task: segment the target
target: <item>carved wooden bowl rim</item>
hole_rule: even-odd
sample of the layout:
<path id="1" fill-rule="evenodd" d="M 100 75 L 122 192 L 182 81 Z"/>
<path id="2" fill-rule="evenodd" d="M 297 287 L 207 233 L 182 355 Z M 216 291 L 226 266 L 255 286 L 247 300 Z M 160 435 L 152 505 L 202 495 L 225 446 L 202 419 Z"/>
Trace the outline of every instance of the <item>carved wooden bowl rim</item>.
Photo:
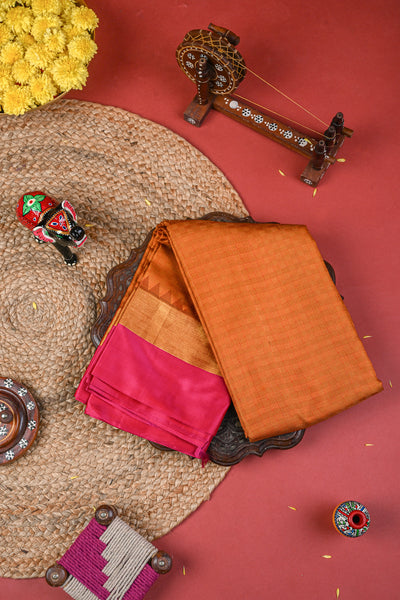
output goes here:
<path id="1" fill-rule="evenodd" d="M 293 447 L 301 441 L 305 433 L 303 429 L 254 442 L 250 442 L 245 436 L 232 403 L 216 435 L 212 440 L 208 450 L 208 454 L 211 461 L 222 466 L 231 466 L 238 463 L 248 455 L 262 456 L 269 449 L 288 449 Z M 100 303 L 100 313 L 91 330 L 91 337 L 93 344 L 97 347 L 105 333 L 140 262 L 150 240 L 153 230 L 151 230 L 140 247 L 133 249 L 128 259 L 124 262 L 112 268 L 109 272 L 106 279 L 106 293 Z M 251 217 L 237 217 L 231 214 L 222 212 L 212 212 L 200 218 L 204 220 L 214 220 L 228 222 L 239 222 L 256 223 Z M 335 283 L 335 274 L 331 265 L 325 262 L 327 269 Z M 154 447 L 166 451 L 171 450 L 158 444 L 151 443 Z"/>
<path id="2" fill-rule="evenodd" d="M 32 445 L 37 435 L 39 427 L 39 408 L 35 399 L 25 386 L 9 377 L 0 377 L 0 414 L 7 414 L 10 419 L 0 423 L 0 466 L 11 463 L 21 457 Z"/>

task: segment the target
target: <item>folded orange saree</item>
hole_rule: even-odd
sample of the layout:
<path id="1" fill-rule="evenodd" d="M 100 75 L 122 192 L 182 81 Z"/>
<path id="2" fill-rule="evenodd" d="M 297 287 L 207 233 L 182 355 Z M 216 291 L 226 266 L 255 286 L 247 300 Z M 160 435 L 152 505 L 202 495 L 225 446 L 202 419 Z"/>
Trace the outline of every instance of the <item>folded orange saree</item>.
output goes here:
<path id="1" fill-rule="evenodd" d="M 305 226 L 294 225 L 235 223 L 196 220 L 164 222 L 156 228 L 137 271 L 102 343 L 106 341 L 114 329 L 121 326 L 165 353 L 205 372 L 222 376 L 246 436 L 253 441 L 305 428 L 331 416 L 380 391 L 382 387 L 354 327 L 352 320 L 331 279 L 316 245 Z M 142 386 L 152 386 L 147 373 Z M 184 395 L 176 402 L 185 402 Z M 80 388 L 85 387 L 85 377 Z"/>

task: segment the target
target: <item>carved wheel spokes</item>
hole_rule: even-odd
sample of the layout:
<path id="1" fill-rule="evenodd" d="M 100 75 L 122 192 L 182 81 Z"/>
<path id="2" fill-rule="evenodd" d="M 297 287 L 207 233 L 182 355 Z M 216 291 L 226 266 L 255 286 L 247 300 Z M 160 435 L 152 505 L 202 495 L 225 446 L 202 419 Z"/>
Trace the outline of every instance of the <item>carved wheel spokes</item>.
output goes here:
<path id="1" fill-rule="evenodd" d="M 176 52 L 176 56 L 179 66 L 183 71 L 192 81 L 196 82 L 197 66 L 200 59 L 205 58 L 208 64 L 210 80 L 210 87 L 213 94 L 227 94 L 233 91 L 243 79 L 246 73 L 246 66 L 244 60 L 233 44 L 232 44 L 224 37 L 219 34 L 212 31 L 200 29 L 201 30 L 193 30 L 187 33 L 183 41 L 178 47 Z"/>

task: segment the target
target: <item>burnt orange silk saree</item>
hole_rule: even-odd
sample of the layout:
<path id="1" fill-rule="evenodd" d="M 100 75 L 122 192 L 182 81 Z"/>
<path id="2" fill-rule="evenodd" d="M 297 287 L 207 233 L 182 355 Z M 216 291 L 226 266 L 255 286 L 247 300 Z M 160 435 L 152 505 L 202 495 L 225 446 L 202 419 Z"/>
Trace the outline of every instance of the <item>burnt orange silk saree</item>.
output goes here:
<path id="1" fill-rule="evenodd" d="M 247 438 L 253 441 L 305 428 L 331 416 L 380 391 L 382 387 L 354 327 L 352 320 L 331 279 L 316 245 L 305 226 L 189 220 L 164 222 L 156 228 L 133 280 L 77 391 L 77 399 L 87 404 L 87 413 L 151 440 L 202 458 L 210 441 L 216 432 L 231 398 Z M 135 367 L 145 353 L 147 366 Z M 121 361 L 127 383 L 121 383 Z M 157 399 L 151 398 L 157 384 Z"/>

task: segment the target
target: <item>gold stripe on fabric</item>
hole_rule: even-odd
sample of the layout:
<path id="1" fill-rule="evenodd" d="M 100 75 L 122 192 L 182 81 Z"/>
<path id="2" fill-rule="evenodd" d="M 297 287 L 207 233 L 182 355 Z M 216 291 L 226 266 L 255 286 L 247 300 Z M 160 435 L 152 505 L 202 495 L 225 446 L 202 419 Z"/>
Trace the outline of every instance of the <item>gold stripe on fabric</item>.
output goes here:
<path id="1" fill-rule="evenodd" d="M 161 300 L 149 292 L 139 287 L 131 297 L 128 304 L 119 321 L 123 325 L 150 343 L 186 362 L 214 374 L 221 375 L 219 368 L 204 331 L 199 321 L 192 316 L 185 314 L 169 304 Z"/>

